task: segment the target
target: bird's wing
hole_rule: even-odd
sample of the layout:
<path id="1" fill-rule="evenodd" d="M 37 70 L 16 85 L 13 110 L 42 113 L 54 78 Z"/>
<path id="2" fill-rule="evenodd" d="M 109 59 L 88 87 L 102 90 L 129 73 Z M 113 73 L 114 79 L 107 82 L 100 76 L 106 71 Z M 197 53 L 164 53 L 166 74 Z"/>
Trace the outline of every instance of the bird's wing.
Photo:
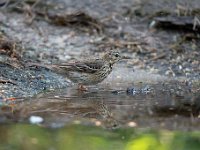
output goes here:
<path id="1" fill-rule="evenodd" d="M 96 59 L 94 60 L 90 60 L 81 62 L 67 63 L 61 64 L 56 67 L 60 67 L 58 68 L 68 71 L 84 72 L 85 73 L 94 73 L 100 69 L 100 67 L 101 69 L 104 63 L 104 61 L 100 59 Z"/>

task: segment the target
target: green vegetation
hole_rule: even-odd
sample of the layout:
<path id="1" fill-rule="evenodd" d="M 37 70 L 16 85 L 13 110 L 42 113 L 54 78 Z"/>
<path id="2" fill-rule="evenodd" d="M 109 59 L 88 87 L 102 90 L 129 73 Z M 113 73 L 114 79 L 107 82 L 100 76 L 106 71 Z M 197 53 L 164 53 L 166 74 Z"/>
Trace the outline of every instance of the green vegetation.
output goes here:
<path id="1" fill-rule="evenodd" d="M 15 125 L 0 125 L 0 149 L 13 150 L 13 149 L 18 150 L 26 149 L 27 150 L 42 150 L 46 149 L 67 150 L 131 150 L 170 150 L 174 149 L 179 150 L 198 150 L 200 146 L 200 132 L 175 132 L 163 130 L 158 131 L 152 130 L 133 129 L 133 128 L 110 130 L 106 130 L 101 128 L 88 126 L 76 125 L 72 125 L 57 129 L 46 128 L 38 126 L 22 124 Z"/>

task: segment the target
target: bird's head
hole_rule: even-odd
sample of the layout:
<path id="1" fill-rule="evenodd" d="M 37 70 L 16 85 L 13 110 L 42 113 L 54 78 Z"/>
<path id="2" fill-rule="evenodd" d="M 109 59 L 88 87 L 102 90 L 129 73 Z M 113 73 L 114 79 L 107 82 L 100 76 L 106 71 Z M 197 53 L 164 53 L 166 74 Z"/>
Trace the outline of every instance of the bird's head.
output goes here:
<path id="1" fill-rule="evenodd" d="M 110 62 L 108 63 L 113 64 L 124 58 L 119 52 L 120 51 L 115 50 L 111 50 L 106 53 L 105 54 L 103 57 L 104 60 Z"/>

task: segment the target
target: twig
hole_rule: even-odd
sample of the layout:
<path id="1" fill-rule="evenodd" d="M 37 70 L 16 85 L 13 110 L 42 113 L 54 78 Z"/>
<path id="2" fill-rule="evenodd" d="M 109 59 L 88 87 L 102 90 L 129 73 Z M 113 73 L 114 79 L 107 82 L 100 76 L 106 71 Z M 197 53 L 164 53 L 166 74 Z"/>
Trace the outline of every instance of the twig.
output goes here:
<path id="1" fill-rule="evenodd" d="M 167 54 L 163 53 L 161 54 L 156 56 L 150 59 L 150 61 L 153 61 L 164 58 L 166 55 Z"/>
<path id="2" fill-rule="evenodd" d="M 4 80 L 0 79 L 0 83 L 4 84 L 9 83 L 10 83 L 14 85 L 15 85 L 17 84 L 13 81 L 8 80 Z"/>
<path id="3" fill-rule="evenodd" d="M 193 30 L 196 30 L 197 24 L 200 26 L 200 21 L 195 15 L 193 25 Z"/>

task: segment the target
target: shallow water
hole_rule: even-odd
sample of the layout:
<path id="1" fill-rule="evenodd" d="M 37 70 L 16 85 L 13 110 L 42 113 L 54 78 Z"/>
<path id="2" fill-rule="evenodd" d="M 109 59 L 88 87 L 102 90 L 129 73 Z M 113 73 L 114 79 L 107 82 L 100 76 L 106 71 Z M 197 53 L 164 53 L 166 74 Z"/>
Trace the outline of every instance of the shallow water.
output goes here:
<path id="1" fill-rule="evenodd" d="M 76 85 L 72 85 L 69 88 L 60 90 L 48 91 L 40 94 L 33 98 L 27 99 L 21 99 L 13 101 L 2 102 L 1 109 L 1 122 L 5 123 L 10 122 L 22 122 L 33 123 L 30 118 L 32 116 L 37 116 L 42 118 L 42 121 L 37 123 L 47 126 L 55 128 L 63 126 L 67 124 L 74 123 L 89 125 L 101 126 L 105 128 L 118 128 L 131 126 L 134 127 L 177 130 L 195 130 L 199 129 L 199 112 L 200 106 L 199 99 L 199 95 L 192 92 L 191 86 L 174 81 L 169 81 L 165 80 L 161 81 L 162 77 L 156 78 L 158 80 L 154 83 L 142 82 L 137 78 L 139 82 L 134 82 L 129 78 L 125 76 L 118 76 L 116 71 L 104 82 L 99 85 L 88 87 L 88 91 L 78 91 Z M 150 75 L 147 79 L 151 80 L 154 75 Z M 133 75 L 140 73 L 133 73 Z"/>
<path id="2" fill-rule="evenodd" d="M 77 86 L 72 84 L 66 89 L 54 90 L 45 91 L 32 98 L 21 98 L 13 100 L 1 101 L 0 112 L 0 149 L 6 149 L 10 150 L 15 149 L 71 149 L 78 150 L 83 149 L 92 150 L 105 149 L 128 150 L 137 149 L 144 150 L 153 148 L 158 150 L 162 149 L 167 150 L 179 148 L 186 149 L 190 148 L 195 150 L 199 149 L 200 143 L 199 123 L 200 97 L 198 92 L 194 92 L 191 85 L 177 80 L 167 79 L 164 77 L 140 71 L 133 72 L 131 68 L 124 67 L 118 67 L 106 80 L 98 85 L 87 87 L 89 91 L 81 91 L 77 90 Z"/>

